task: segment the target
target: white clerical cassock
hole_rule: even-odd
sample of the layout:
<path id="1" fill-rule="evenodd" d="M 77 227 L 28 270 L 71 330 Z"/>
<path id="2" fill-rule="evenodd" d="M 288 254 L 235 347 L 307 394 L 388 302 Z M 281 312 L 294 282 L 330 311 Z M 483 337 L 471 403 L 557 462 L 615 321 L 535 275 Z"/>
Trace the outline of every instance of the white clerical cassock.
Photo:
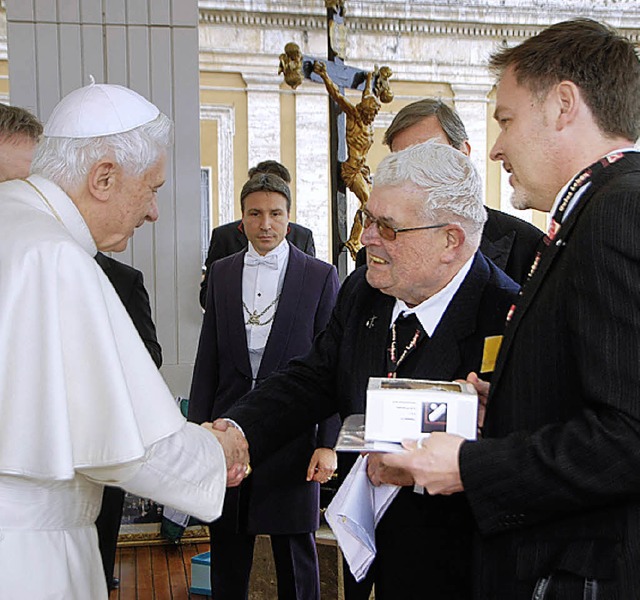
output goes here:
<path id="1" fill-rule="evenodd" d="M 96 600 L 108 598 L 94 524 L 101 505 L 103 483 L 113 484 L 209 521 L 220 516 L 226 481 L 224 452 L 213 435 L 202 427 L 186 423 L 113 288 L 93 258 L 97 251 L 94 241 L 74 203 L 58 186 L 37 175 L 0 185 L 0 598 L 45 598 L 71 600 Z"/>

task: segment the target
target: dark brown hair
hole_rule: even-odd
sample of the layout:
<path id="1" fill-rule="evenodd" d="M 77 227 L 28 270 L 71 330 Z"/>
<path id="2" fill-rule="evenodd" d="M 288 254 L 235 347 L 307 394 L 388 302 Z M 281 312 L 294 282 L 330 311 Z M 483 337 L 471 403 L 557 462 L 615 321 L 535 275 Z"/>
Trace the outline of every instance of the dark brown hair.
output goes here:
<path id="1" fill-rule="evenodd" d="M 258 172 L 245 183 L 240 193 L 241 208 L 243 215 L 245 208 L 245 200 L 248 195 L 252 193 L 261 191 L 278 193 L 286 198 L 287 213 L 290 213 L 291 201 L 291 197 L 289 187 L 285 181 L 280 177 L 271 173 L 260 173 Z"/>
<path id="2" fill-rule="evenodd" d="M 516 47 L 500 49 L 490 57 L 489 68 L 498 78 L 502 77 L 507 69 L 512 68 L 519 85 L 525 86 L 540 99 L 544 98 L 552 86 L 562 81 L 570 81 L 579 87 L 585 101 L 604 135 L 623 137 L 635 141 L 640 137 L 640 65 L 634 44 L 608 26 L 589 19 L 576 19 L 554 24 Z"/>
<path id="3" fill-rule="evenodd" d="M 254 175 L 262 173 L 270 173 L 279 176 L 285 183 L 290 184 L 291 182 L 291 176 L 287 168 L 280 163 L 274 160 L 266 160 L 259 163 L 250 169 L 248 173 L 249 178 L 252 178 Z"/>

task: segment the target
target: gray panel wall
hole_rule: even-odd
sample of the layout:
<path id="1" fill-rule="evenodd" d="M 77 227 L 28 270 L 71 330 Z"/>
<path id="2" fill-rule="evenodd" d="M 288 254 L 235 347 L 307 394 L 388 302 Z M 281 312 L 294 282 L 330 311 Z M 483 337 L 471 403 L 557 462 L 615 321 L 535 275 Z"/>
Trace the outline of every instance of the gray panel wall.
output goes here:
<path id="1" fill-rule="evenodd" d="M 200 191 L 197 0 L 6 0 L 8 36 L 10 99 L 12 104 L 29 108 L 44 122 L 60 98 L 72 90 L 89 83 L 91 74 L 97 82 L 126 85 L 148 98 L 176 122 L 175 145 L 168 161 L 167 180 L 159 195 L 160 220 L 154 225 L 147 224 L 138 231 L 126 251 L 113 257 L 143 270 L 164 355 L 163 373 L 175 395 L 187 396 L 201 319 L 197 298 L 200 275 Z"/>

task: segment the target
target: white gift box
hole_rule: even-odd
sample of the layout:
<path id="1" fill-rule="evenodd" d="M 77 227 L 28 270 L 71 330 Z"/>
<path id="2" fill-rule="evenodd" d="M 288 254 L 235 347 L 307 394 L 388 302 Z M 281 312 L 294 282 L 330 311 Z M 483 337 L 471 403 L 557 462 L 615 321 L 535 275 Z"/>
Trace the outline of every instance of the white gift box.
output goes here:
<path id="1" fill-rule="evenodd" d="M 438 431 L 456 434 L 472 440 L 477 437 L 477 421 L 478 399 L 475 389 L 472 385 L 464 383 L 409 379 L 377 378 L 370 378 L 367 393 L 367 401 L 365 419 L 365 441 L 370 442 L 400 442 L 405 439 L 417 440 Z"/>

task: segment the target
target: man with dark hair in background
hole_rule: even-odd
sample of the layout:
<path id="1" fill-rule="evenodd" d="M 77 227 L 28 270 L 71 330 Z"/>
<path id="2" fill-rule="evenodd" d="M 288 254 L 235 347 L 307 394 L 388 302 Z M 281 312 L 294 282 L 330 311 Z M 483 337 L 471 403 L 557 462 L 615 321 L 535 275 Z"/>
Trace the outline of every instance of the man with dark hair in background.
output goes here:
<path id="1" fill-rule="evenodd" d="M 210 245 L 205 263 L 205 272 L 201 284 L 199 297 L 201 306 L 205 308 L 210 266 L 214 261 L 238 252 L 246 248 L 248 244 L 247 237 L 244 232 L 241 219 L 217 227 L 212 230 Z M 312 230 L 289 221 L 286 238 L 289 242 L 310 256 L 315 257 L 315 248 Z M 267 160 L 259 163 L 248 171 L 249 178 L 258 173 L 271 173 L 281 178 L 288 186 L 291 182 L 291 177 L 287 168 L 279 162 L 272 160 Z"/>
<path id="2" fill-rule="evenodd" d="M 291 358 L 305 354 L 315 338 L 325 327 L 336 299 L 339 283 L 335 267 L 305 254 L 285 240 L 291 203 L 290 189 L 283 179 L 274 174 L 256 173 L 244 185 L 240 196 L 244 228 L 249 244 L 247 249 L 213 263 L 205 313 L 195 365 L 189 405 L 189 419 L 199 423 L 217 418 L 253 387 L 259 387 L 272 372 L 284 367 Z M 227 493 L 221 519 L 211 524 L 211 581 L 213 597 L 226 600 L 247 598 L 256 534 L 270 535 L 277 577 L 278 599 L 320 600 L 319 570 L 314 534 L 319 525 L 319 483 L 326 483 L 336 469 L 336 455 L 333 449 L 340 424 L 337 414 L 307 428 L 286 446 L 255 469 L 243 484 Z"/>

